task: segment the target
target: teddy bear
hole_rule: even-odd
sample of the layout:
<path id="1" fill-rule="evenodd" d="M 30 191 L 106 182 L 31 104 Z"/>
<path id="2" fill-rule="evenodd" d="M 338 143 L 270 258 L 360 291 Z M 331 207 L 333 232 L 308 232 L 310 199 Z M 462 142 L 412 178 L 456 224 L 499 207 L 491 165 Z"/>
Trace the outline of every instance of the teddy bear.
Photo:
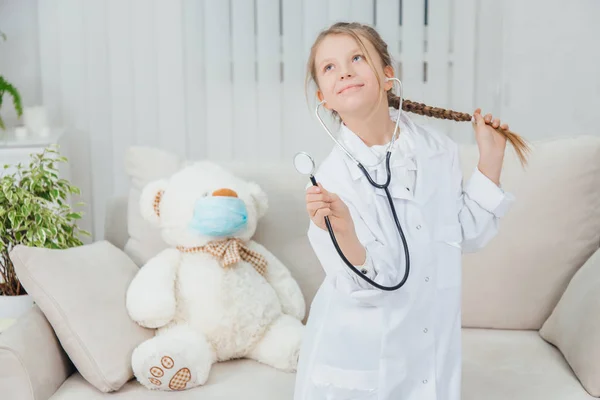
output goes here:
<path id="1" fill-rule="evenodd" d="M 267 194 L 256 183 L 243 180 L 213 161 L 200 161 L 184 167 L 169 178 L 151 182 L 144 186 L 140 196 L 140 211 L 144 218 L 157 226 L 167 247 L 144 264 L 129 285 L 126 296 L 126 307 L 131 319 L 143 327 L 156 329 L 154 337 L 140 344 L 132 353 L 131 362 L 135 378 L 147 388 L 171 391 L 188 389 L 206 383 L 213 363 L 240 358 L 249 358 L 283 371 L 292 372 L 296 370 L 304 327 L 305 301 L 298 284 L 285 265 L 263 246 L 252 240 L 258 221 L 268 210 Z"/>

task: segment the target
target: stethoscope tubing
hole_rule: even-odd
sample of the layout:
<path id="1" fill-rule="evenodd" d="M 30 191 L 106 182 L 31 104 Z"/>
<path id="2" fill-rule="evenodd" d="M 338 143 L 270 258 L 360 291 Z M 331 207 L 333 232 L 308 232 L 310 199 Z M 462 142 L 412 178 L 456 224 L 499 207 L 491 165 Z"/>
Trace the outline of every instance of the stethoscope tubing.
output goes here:
<path id="1" fill-rule="evenodd" d="M 385 157 L 381 157 L 374 165 L 363 165 L 340 141 L 336 139 L 322 119 L 319 114 L 319 109 L 326 102 L 323 100 L 317 105 L 315 111 L 316 116 L 323 128 L 334 142 L 350 159 L 354 161 L 373 187 L 384 190 L 390 206 L 391 212 L 402 242 L 405 256 L 405 272 L 401 281 L 393 286 L 388 286 L 382 285 L 374 281 L 358 270 L 345 256 L 338 243 L 331 225 L 329 217 L 325 215 L 325 222 L 330 236 L 336 250 L 343 261 L 352 271 L 362 279 L 374 287 L 384 291 L 395 291 L 402 287 L 407 281 L 410 269 L 410 256 L 407 241 L 400 223 L 397 214 L 389 188 L 391 181 L 391 172 L 390 168 L 391 148 L 399 133 L 399 123 L 402 112 L 403 93 L 402 86 L 402 82 L 397 78 L 388 78 L 385 80 L 392 80 L 400 85 L 400 103 L 394 132 L 391 140 L 387 147 Z M 385 183 L 381 184 L 374 181 L 366 169 L 378 166 L 385 158 L 386 166 L 387 178 Z M 317 186 L 316 180 L 312 174 L 310 178 L 313 185 Z"/>
<path id="2" fill-rule="evenodd" d="M 374 287 L 384 291 L 394 291 L 400 289 L 406 282 L 408 278 L 410 269 L 410 255 L 406 238 L 398 218 L 392 197 L 389 191 L 389 187 L 391 180 L 390 160 L 391 152 L 388 151 L 386 155 L 386 164 L 387 178 L 385 184 L 377 184 L 372 178 L 366 169 L 359 162 L 359 167 L 363 172 L 371 184 L 375 187 L 384 190 L 389 203 L 393 218 L 400 236 L 403 246 L 405 257 L 405 264 L 406 266 L 404 276 L 400 282 L 393 286 L 388 286 L 382 285 L 374 281 L 358 270 L 345 256 L 338 243 L 330 221 L 329 216 L 325 216 L 325 222 L 330 236 L 335 248 L 339 255 L 346 265 L 349 268 L 362 279 Z M 311 181 L 314 186 L 318 186 L 315 178 L 311 175 Z"/>

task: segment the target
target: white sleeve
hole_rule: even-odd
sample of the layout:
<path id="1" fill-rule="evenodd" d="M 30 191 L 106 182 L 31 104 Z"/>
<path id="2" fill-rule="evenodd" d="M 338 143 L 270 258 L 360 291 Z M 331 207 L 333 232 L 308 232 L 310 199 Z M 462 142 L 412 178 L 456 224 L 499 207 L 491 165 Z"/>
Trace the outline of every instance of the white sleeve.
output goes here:
<path id="1" fill-rule="evenodd" d="M 359 276 L 347 266 L 336 250 L 328 231 L 320 228 L 311 221 L 308 232 L 309 241 L 327 276 L 334 279 L 337 288 L 343 292 L 350 295 L 354 292 L 367 290 L 381 292 Z M 366 259 L 364 263 L 355 267 L 367 277 L 380 285 L 391 286 L 397 283 L 397 268 L 393 264 L 392 252 L 387 249 L 381 242 L 377 241 L 353 206 L 347 203 L 353 220 L 359 241 L 366 249 Z"/>
<path id="2" fill-rule="evenodd" d="M 463 189 L 462 184 L 463 179 L 458 160 L 458 153 L 456 149 L 452 168 L 455 184 L 457 188 L 458 210 L 459 219 L 462 230 L 462 251 L 467 252 L 474 252 L 484 247 L 498 232 L 500 220 L 508 211 L 516 199 L 511 193 L 506 192 L 487 177 L 477 167 Z"/>

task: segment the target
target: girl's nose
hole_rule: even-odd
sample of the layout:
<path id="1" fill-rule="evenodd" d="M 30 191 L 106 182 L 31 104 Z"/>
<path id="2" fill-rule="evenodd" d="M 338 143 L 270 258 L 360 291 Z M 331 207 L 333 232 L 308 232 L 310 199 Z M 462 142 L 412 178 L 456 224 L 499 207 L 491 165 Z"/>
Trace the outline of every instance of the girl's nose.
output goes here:
<path id="1" fill-rule="evenodd" d="M 226 188 L 222 188 L 217 190 L 212 193 L 213 196 L 218 196 L 235 197 L 237 198 L 238 196 L 236 192 L 230 189 Z"/>

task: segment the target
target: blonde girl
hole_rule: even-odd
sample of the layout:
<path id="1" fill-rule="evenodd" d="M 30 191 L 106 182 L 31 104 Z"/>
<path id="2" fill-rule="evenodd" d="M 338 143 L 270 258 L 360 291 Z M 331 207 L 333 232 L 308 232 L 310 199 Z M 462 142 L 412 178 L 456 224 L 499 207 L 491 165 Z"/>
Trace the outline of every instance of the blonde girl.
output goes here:
<path id="1" fill-rule="evenodd" d="M 326 273 L 326 277 L 313 302 L 298 366 L 295 400 L 339 400 L 343 399 L 396 400 L 460 400 L 461 387 L 461 253 L 483 248 L 498 232 L 500 220 L 514 201 L 514 196 L 501 189 L 500 178 L 507 140 L 512 144 L 522 162 L 526 162 L 527 144 L 522 138 L 508 130 L 508 125 L 478 109 L 471 115 L 399 99 L 392 91 L 394 72 L 387 45 L 372 27 L 356 23 L 337 23 L 321 33 L 312 46 L 307 66 L 309 80 L 316 85 L 316 97 L 340 122 L 339 138 L 353 155 L 365 165 L 372 165 L 385 154 L 399 117 L 399 136 L 392 146 L 390 162 L 392 178 L 389 190 L 410 251 L 410 277 L 397 291 L 383 291 L 371 285 L 346 266 L 337 252 L 327 230 L 324 218 L 328 217 L 340 247 L 347 259 L 363 274 L 380 285 L 394 286 L 405 273 L 405 256 L 386 196 L 372 186 L 354 162 L 336 146 L 321 164 L 314 177 L 320 184 L 306 189 L 306 209 L 311 220 L 307 236 Z M 411 120 L 406 112 L 459 121 L 472 121 L 480 158 L 464 187 L 456 144 L 445 135 Z M 368 169 L 374 181 L 382 183 L 386 178 L 385 162 Z"/>

